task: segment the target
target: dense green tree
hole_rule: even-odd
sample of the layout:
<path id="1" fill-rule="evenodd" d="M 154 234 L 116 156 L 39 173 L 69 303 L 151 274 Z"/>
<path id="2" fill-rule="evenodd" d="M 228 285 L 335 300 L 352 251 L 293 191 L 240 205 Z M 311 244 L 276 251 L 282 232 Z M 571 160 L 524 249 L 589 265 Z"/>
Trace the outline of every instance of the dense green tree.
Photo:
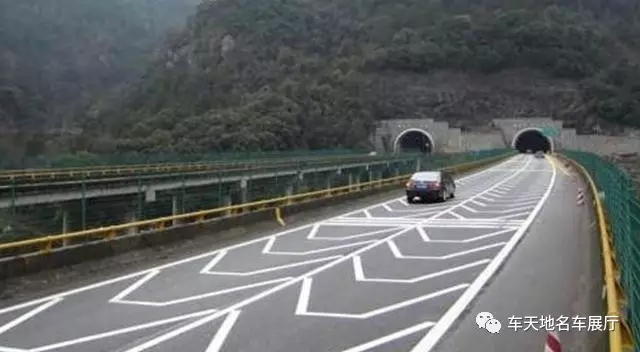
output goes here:
<path id="1" fill-rule="evenodd" d="M 134 82 L 148 64 L 153 51 L 161 45 L 166 32 L 170 28 L 183 26 L 188 15 L 195 12 L 199 0 L 112 0 L 106 1 L 84 0 L 0 0 L 0 130 L 15 137 L 11 144 L 16 148 L 6 149 L 9 154 L 20 154 L 20 143 L 17 132 L 42 138 L 53 130 L 66 130 L 72 127 L 74 115 L 83 116 L 86 105 L 99 97 L 109 94 L 115 87 Z M 43 152 L 41 148 L 36 148 L 35 153 Z"/>

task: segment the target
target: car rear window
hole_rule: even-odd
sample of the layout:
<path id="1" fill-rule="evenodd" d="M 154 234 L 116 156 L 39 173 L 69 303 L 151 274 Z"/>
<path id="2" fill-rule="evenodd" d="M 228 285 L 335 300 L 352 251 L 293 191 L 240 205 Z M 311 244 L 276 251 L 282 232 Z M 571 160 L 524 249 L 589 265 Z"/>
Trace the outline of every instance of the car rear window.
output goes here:
<path id="1" fill-rule="evenodd" d="M 428 172 L 426 173 L 421 173 L 413 175 L 412 180 L 417 181 L 439 181 L 440 179 L 440 173 L 436 172 Z"/>

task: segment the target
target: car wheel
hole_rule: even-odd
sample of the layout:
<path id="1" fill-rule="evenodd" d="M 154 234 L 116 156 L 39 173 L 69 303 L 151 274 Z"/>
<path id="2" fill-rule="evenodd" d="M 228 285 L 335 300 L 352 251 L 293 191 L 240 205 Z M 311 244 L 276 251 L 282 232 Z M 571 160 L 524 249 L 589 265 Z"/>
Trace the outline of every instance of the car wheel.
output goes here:
<path id="1" fill-rule="evenodd" d="M 407 196 L 407 203 L 410 204 L 414 204 L 414 202 L 413 197 L 411 197 Z"/>
<path id="2" fill-rule="evenodd" d="M 442 202 L 446 201 L 447 197 L 446 196 L 446 191 L 441 191 L 441 193 L 439 197 L 441 202 Z"/>
<path id="3" fill-rule="evenodd" d="M 453 191 L 450 195 L 451 200 L 452 199 L 455 198 L 455 194 Z"/>

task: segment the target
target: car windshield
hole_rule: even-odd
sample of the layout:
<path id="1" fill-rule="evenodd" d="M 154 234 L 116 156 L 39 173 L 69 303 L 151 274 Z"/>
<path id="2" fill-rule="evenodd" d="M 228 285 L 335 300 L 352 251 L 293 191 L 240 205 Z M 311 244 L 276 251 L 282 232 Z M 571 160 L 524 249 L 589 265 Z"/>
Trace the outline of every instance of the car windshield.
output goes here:
<path id="1" fill-rule="evenodd" d="M 421 173 L 414 174 L 414 175 L 411 180 L 418 181 L 439 181 L 440 179 L 440 173 L 438 172 L 425 172 Z"/>

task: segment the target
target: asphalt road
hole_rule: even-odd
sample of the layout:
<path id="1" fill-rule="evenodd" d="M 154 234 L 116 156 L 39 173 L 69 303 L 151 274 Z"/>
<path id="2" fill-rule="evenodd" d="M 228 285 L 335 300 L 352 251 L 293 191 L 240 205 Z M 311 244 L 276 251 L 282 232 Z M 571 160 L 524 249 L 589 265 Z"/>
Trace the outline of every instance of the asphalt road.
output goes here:
<path id="1" fill-rule="evenodd" d="M 501 264 L 514 262 L 518 256 L 509 256 L 521 239 L 542 236 L 536 231 L 527 231 L 551 196 L 563 196 L 553 200 L 555 212 L 568 206 L 575 207 L 575 198 L 569 189 L 554 187 L 559 179 L 567 178 L 552 161 L 520 154 L 501 164 L 459 180 L 456 197 L 444 203 L 407 205 L 402 197 L 300 227 L 88 286 L 0 309 L 0 352 L 40 351 L 119 352 L 227 351 L 232 352 L 429 351 L 454 336 L 460 342 L 478 332 L 464 330 L 476 297 L 494 277 L 502 275 Z M 444 348 L 448 351 L 490 351 L 467 346 Z M 548 228 L 559 224 L 554 212 L 547 213 Z M 578 222 L 569 222 L 565 230 L 574 233 L 580 230 Z M 536 259 L 527 259 L 545 262 L 543 245 Z M 479 299 L 486 299 L 486 291 Z"/>

